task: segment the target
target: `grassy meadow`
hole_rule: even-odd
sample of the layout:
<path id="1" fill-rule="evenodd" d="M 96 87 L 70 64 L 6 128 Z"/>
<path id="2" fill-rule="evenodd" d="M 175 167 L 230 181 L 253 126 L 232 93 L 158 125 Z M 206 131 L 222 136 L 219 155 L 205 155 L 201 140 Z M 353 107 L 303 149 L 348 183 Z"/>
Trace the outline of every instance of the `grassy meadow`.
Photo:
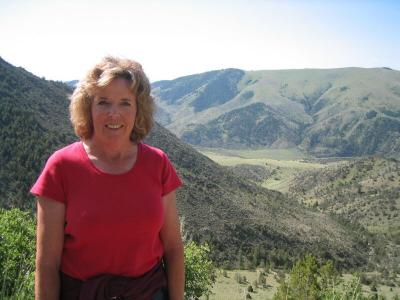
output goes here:
<path id="1" fill-rule="evenodd" d="M 270 272 L 266 277 L 266 285 L 255 287 L 254 282 L 257 281 L 259 274 L 262 270 L 256 270 L 252 271 L 246 270 L 228 270 L 224 272 L 223 270 L 218 270 L 216 281 L 213 287 L 212 292 L 208 299 L 213 300 L 224 300 L 228 299 L 233 300 L 240 300 L 245 299 L 246 295 L 250 294 L 252 299 L 260 300 L 271 299 L 279 286 L 276 277 L 277 276 L 275 272 Z M 246 278 L 245 282 L 239 284 L 235 278 L 237 274 Z M 248 287 L 252 285 L 254 292 L 248 292 Z M 204 296 L 200 299 L 206 299 Z"/>
<path id="2" fill-rule="evenodd" d="M 212 289 L 212 293 L 208 298 L 210 300 L 244 300 L 247 294 L 251 295 L 251 299 L 260 300 L 272 300 L 279 286 L 278 280 L 279 276 L 277 272 L 271 270 L 266 277 L 266 285 L 256 287 L 255 284 L 262 269 L 252 270 L 229 270 L 225 271 L 221 270 L 217 270 L 217 276 L 216 281 Z M 373 285 L 368 285 L 362 284 L 362 291 L 365 296 L 370 296 L 374 294 L 378 294 L 382 297 L 383 295 L 387 300 L 392 299 L 397 295 L 400 295 L 400 287 L 392 287 L 384 285 L 376 285 L 376 292 L 374 289 Z M 340 277 L 343 283 L 348 283 L 354 279 L 354 275 L 348 274 L 344 274 Z M 246 278 L 246 282 L 239 284 L 236 279 L 238 274 L 242 275 L 241 276 Z M 249 292 L 247 287 L 252 286 L 254 292 Z M 207 300 L 204 296 L 200 299 Z"/>
<path id="3" fill-rule="evenodd" d="M 271 175 L 269 178 L 262 182 L 261 185 L 266 188 L 282 192 L 286 192 L 289 184 L 294 175 L 301 171 L 309 170 L 326 167 L 328 165 L 335 164 L 338 162 L 331 162 L 327 163 L 318 161 L 313 159 L 294 148 L 290 149 L 271 149 L 239 150 L 221 149 L 199 148 L 199 151 L 220 165 L 229 167 L 241 164 L 245 164 L 262 166 L 269 170 Z"/>

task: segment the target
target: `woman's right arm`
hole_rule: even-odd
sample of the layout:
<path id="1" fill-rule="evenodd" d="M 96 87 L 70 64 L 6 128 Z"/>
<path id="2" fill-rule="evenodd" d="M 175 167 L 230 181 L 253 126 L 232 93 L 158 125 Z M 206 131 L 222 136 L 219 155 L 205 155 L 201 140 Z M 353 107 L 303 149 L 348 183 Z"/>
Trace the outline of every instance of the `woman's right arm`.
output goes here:
<path id="1" fill-rule="evenodd" d="M 60 278 L 59 274 L 64 238 L 65 210 L 65 204 L 52 200 L 40 197 L 38 197 L 37 208 L 37 240 L 36 263 L 35 290 L 35 300 L 60 300 Z"/>

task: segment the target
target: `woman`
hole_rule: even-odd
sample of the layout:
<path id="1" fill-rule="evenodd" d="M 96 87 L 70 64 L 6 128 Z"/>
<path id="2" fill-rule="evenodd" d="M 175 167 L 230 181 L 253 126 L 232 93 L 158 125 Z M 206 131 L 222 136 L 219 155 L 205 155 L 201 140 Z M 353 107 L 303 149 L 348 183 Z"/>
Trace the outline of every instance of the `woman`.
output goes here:
<path id="1" fill-rule="evenodd" d="M 149 132 L 153 124 L 153 100 L 150 94 L 150 84 L 140 65 L 130 60 L 106 57 L 90 71 L 84 79 L 80 81 L 71 98 L 70 110 L 72 122 L 76 133 L 82 140 L 55 152 L 49 159 L 42 173 L 31 190 L 38 198 L 37 216 L 38 220 L 35 294 L 37 300 L 58 299 L 168 299 L 174 300 L 183 299 L 184 279 L 183 247 L 181 239 L 174 191 L 182 184 L 167 156 L 160 150 L 140 142 Z M 166 271 L 161 265 L 162 258 Z"/>

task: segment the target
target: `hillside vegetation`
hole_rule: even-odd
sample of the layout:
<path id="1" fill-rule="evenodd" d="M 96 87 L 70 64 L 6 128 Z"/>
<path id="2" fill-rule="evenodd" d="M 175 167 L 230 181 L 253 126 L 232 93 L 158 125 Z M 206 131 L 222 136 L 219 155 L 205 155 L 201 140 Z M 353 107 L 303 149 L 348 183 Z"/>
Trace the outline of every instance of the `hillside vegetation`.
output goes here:
<path id="1" fill-rule="evenodd" d="M 291 182 L 288 189 L 288 194 L 299 201 L 310 204 L 316 209 L 339 217 L 353 224 L 359 224 L 373 234 L 376 240 L 376 255 L 379 261 L 379 269 L 388 276 L 391 271 L 400 272 L 400 266 L 400 162 L 393 158 L 370 157 L 343 163 L 337 166 L 305 171 L 298 174 Z"/>
<path id="2" fill-rule="evenodd" d="M 165 150 L 177 168 L 185 183 L 184 187 L 178 191 L 178 210 L 189 238 L 198 241 L 209 241 L 212 247 L 214 261 L 225 266 L 253 266 L 267 260 L 276 265 L 289 265 L 304 252 L 311 252 L 321 258 L 334 258 L 340 266 L 348 268 L 368 265 L 368 260 L 365 254 L 371 251 L 372 243 L 370 235 L 361 228 L 351 228 L 318 211 L 309 211 L 299 203 L 290 199 L 279 193 L 262 188 L 249 181 L 238 176 L 213 162 L 160 126 L 156 126 L 147 142 Z M 34 210 L 34 200 L 27 192 L 37 177 L 47 158 L 54 149 L 59 148 L 74 140 L 67 112 L 68 101 L 67 96 L 71 91 L 65 84 L 40 79 L 20 68 L 16 68 L 1 60 L 0 79 L 0 99 L 1 141 L 1 165 L 0 205 L 5 208 L 16 207 Z M 238 80 L 233 76 L 232 81 Z"/>
<path id="3" fill-rule="evenodd" d="M 369 235 L 362 230 L 351 228 L 321 213 L 309 211 L 293 200 L 287 198 L 279 193 L 265 189 L 237 176 L 199 153 L 164 129 L 159 126 L 146 141 L 150 144 L 155 145 L 164 149 L 177 168 L 185 183 L 183 188 L 178 191 L 178 207 L 183 217 L 185 230 L 196 241 L 210 241 L 213 246 L 216 261 L 231 266 L 256 266 L 263 260 L 272 260 L 277 265 L 291 264 L 292 260 L 305 251 L 315 252 L 320 257 L 330 257 L 336 259 L 340 265 L 355 265 L 364 260 L 361 255 L 368 247 Z"/>
<path id="4" fill-rule="evenodd" d="M 350 221 L 356 221 L 360 223 L 372 232 L 381 233 L 388 233 L 398 237 L 399 244 L 400 242 L 400 162 L 395 159 L 391 159 L 375 157 L 371 157 L 344 163 L 338 166 L 329 168 L 309 170 L 299 173 L 291 183 L 289 189 L 289 193 L 298 200 L 318 206 L 321 210 L 337 214 Z"/>
<path id="5" fill-rule="evenodd" d="M 249 179 L 259 185 L 281 191 L 294 200 L 316 211 L 324 212 L 353 227 L 362 227 L 373 235 L 377 247 L 373 253 L 369 253 L 370 259 L 379 261 L 379 270 L 387 276 L 391 272 L 400 272 L 400 245 L 399 192 L 400 182 L 399 161 L 393 158 L 371 157 L 367 158 L 337 161 L 337 159 L 309 160 L 286 160 L 279 156 L 274 158 L 275 152 L 266 152 L 243 150 L 227 150 L 217 151 L 205 150 L 204 153 L 215 161 L 225 166 L 238 175 Z"/>
<path id="6" fill-rule="evenodd" d="M 0 58 L 0 207 L 7 207 L 32 208 L 35 204 L 28 195 L 28 191 L 48 157 L 56 148 L 71 141 L 75 138 L 71 127 L 68 123 L 68 101 L 67 96 L 71 91 L 67 86 L 59 82 L 46 81 L 37 77 L 21 68 L 17 68 L 9 64 Z"/>
<path id="7" fill-rule="evenodd" d="M 319 70 L 315 69 L 267 71 L 244 71 L 233 69 L 215 71 L 154 83 L 154 94 L 159 108 L 157 117 L 161 123 L 185 141 L 197 146 L 227 148 L 246 148 L 253 147 L 284 148 L 297 147 L 313 155 L 322 157 L 337 156 L 355 156 L 377 154 L 386 154 L 399 155 L 400 148 L 400 72 L 384 68 L 367 69 L 357 68 Z"/>

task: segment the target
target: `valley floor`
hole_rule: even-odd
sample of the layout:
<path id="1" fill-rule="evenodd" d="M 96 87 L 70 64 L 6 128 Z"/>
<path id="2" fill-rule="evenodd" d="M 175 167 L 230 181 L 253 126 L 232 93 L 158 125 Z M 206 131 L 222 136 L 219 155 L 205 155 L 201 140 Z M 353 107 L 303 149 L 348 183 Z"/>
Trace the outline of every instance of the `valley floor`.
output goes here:
<path id="1" fill-rule="evenodd" d="M 209 296 L 209 300 L 223 300 L 227 299 L 232 300 L 240 300 L 245 299 L 246 295 L 250 294 L 252 299 L 271 299 L 279 286 L 279 284 L 276 279 L 276 273 L 270 272 L 266 278 L 266 284 L 263 286 L 255 287 L 254 282 L 258 278 L 260 271 L 237 270 L 227 271 L 224 277 L 223 270 L 218 270 L 216 282 L 212 290 L 213 294 Z M 239 284 L 235 278 L 235 274 L 246 277 L 246 282 Z M 251 285 L 255 292 L 248 292 L 247 288 Z"/>
<path id="2" fill-rule="evenodd" d="M 262 270 L 258 269 L 253 271 L 245 270 L 231 270 L 227 271 L 219 270 L 217 272 L 217 278 L 213 288 L 212 293 L 208 298 L 210 300 L 244 300 L 247 294 L 251 295 L 251 299 L 260 300 L 271 300 L 279 287 L 278 278 L 278 274 L 272 270 L 266 277 L 266 285 L 256 287 L 254 283 Z M 377 285 L 377 292 L 380 296 L 384 296 L 386 300 L 394 299 L 395 295 L 400 295 L 400 286 L 392 287 L 384 285 Z M 371 290 L 371 286 L 366 285 L 362 285 L 362 291 L 365 296 L 375 293 Z M 343 274 L 342 278 L 345 282 L 349 282 L 355 277 L 350 274 Z M 245 277 L 247 282 L 239 284 L 236 279 L 238 274 Z M 255 292 L 248 292 L 248 288 L 250 284 Z M 208 299 L 205 297 L 200 298 L 203 300 Z"/>
<path id="3" fill-rule="evenodd" d="M 338 161 L 326 163 L 314 160 L 302 153 L 296 149 L 274 149 L 252 150 L 234 150 L 222 149 L 200 148 L 199 151 L 220 165 L 230 167 L 241 164 L 245 164 L 265 167 L 271 174 L 267 179 L 261 182 L 261 185 L 266 188 L 279 191 L 285 193 L 291 181 L 298 172 L 326 167 L 329 165 L 335 165 L 339 163 Z"/>

